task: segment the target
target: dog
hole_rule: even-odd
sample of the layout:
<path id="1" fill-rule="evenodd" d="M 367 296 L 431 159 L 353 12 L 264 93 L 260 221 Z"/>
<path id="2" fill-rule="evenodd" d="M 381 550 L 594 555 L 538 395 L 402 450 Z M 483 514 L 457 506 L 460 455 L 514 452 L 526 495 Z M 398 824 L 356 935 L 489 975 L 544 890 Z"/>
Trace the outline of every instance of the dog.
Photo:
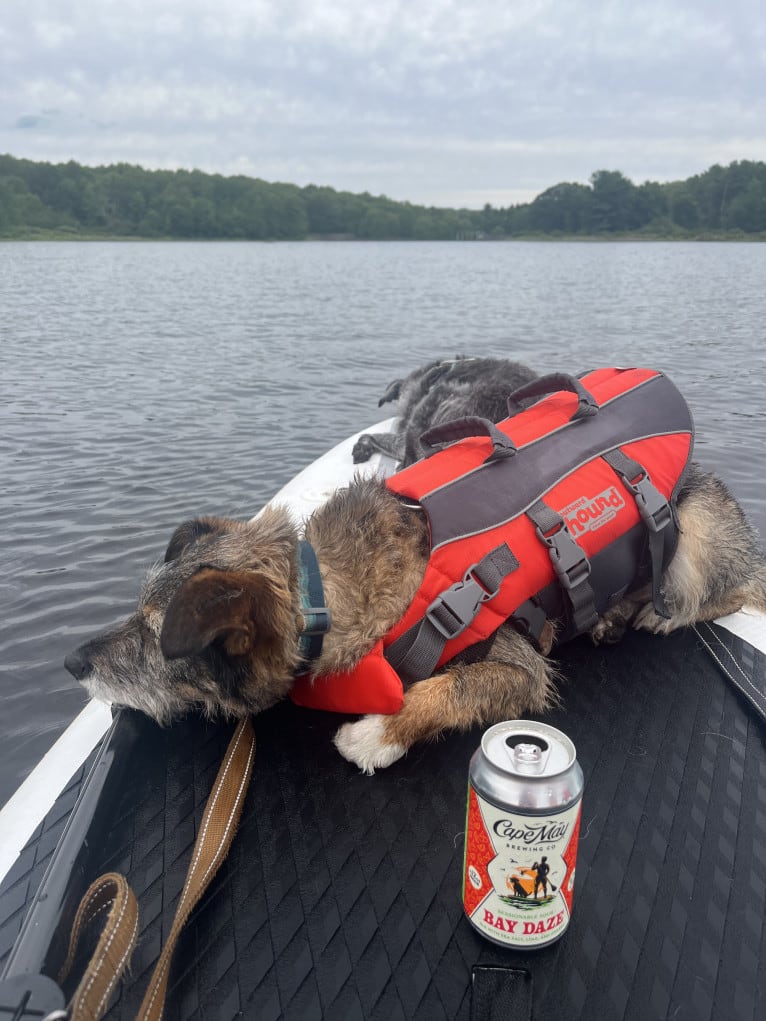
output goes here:
<path id="1" fill-rule="evenodd" d="M 64 666 L 95 697 L 138 708 L 164 724 L 194 707 L 210 715 L 235 718 L 263 711 L 287 695 L 302 664 L 301 635 L 304 625 L 299 583 L 298 528 L 286 508 L 270 506 L 250 522 L 208 516 L 182 523 L 172 536 L 163 561 L 148 571 L 135 614 L 112 630 L 89 641 L 67 656 Z M 379 478 L 358 478 L 337 492 L 306 521 L 305 536 L 316 552 L 332 623 L 311 673 L 317 676 L 350 670 L 404 614 L 420 584 L 429 554 L 428 524 L 421 510 L 397 498 Z M 556 702 L 556 668 L 549 655 L 555 641 L 555 622 L 547 621 L 536 647 L 506 621 L 486 644 L 478 661 L 457 657 L 433 675 L 408 687 L 401 710 L 392 716 L 370 715 L 342 725 L 333 740 L 341 755 L 367 772 L 392 765 L 415 744 L 453 729 L 464 729 L 543 712 Z M 597 622 L 591 633 L 594 642 L 616 642 L 628 626 L 662 634 L 750 606 L 766 611 L 766 565 L 759 538 L 722 482 L 692 463 L 680 487 L 677 508 L 680 530 L 678 545 L 661 581 L 668 619 L 656 614 L 649 585 L 627 595 Z M 471 398 L 481 414 L 481 392 Z"/>
<path id="2" fill-rule="evenodd" d="M 507 883 L 508 887 L 513 889 L 515 896 L 527 899 L 529 895 L 520 882 L 514 875 Z"/>
<path id="3" fill-rule="evenodd" d="M 508 397 L 515 390 L 537 377 L 537 373 L 525 365 L 506 359 L 457 356 L 452 359 L 437 359 L 390 383 L 379 402 L 379 406 L 396 400 L 398 407 L 398 422 L 395 432 L 388 434 L 363 434 L 355 444 L 352 453 L 354 463 L 366 462 L 375 452 L 381 452 L 397 460 L 399 468 L 405 468 L 424 455 L 418 439 L 426 430 L 436 425 L 468 416 L 480 416 L 496 422 L 508 416 Z"/>

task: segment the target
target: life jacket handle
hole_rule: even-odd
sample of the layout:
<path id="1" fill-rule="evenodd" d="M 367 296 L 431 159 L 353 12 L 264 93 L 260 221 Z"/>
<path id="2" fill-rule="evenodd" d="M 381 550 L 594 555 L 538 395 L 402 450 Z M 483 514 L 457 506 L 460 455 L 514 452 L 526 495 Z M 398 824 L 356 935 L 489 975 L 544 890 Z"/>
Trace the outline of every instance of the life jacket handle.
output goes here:
<path id="1" fill-rule="evenodd" d="M 508 404 L 509 416 L 513 416 L 522 410 L 521 402 L 529 398 L 543 396 L 563 390 L 574 393 L 578 398 L 578 406 L 570 421 L 576 420 L 593 416 L 598 412 L 599 406 L 598 402 L 578 378 L 564 373 L 553 373 L 533 380 L 514 391 L 508 396 Z"/>
<path id="2" fill-rule="evenodd" d="M 437 452 L 440 444 L 448 444 L 474 436 L 488 436 L 492 441 L 493 449 L 486 461 L 490 461 L 515 455 L 517 449 L 508 435 L 504 433 L 488 419 L 474 416 L 469 416 L 432 427 L 420 436 L 420 443 L 426 458 Z"/>

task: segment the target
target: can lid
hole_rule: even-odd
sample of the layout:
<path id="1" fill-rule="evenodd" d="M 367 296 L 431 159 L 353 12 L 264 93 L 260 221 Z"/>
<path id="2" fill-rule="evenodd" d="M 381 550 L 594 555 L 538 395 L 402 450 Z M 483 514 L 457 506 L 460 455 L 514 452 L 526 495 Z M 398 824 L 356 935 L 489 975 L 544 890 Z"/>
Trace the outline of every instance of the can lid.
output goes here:
<path id="1" fill-rule="evenodd" d="M 482 750 L 489 761 L 497 768 L 505 772 L 528 777 L 550 777 L 565 772 L 575 761 L 575 748 L 570 739 L 560 731 L 546 724 L 523 720 L 515 720 L 497 724 L 486 731 L 482 739 Z"/>

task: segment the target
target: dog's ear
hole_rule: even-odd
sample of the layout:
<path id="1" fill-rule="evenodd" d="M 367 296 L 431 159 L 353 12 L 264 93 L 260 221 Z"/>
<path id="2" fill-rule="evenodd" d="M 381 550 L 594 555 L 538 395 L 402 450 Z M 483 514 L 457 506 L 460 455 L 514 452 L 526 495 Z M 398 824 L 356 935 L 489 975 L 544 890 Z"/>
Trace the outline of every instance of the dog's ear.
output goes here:
<path id="1" fill-rule="evenodd" d="M 401 389 L 404 381 L 401 379 L 395 379 L 389 384 L 380 400 L 379 398 L 378 406 L 381 406 L 386 403 L 396 400 L 398 400 L 401 394 Z"/>
<path id="2" fill-rule="evenodd" d="M 270 606 L 274 595 L 266 578 L 254 572 L 232 572 L 209 568 L 203 568 L 180 585 L 167 607 L 160 638 L 161 650 L 166 659 L 176 659 L 200 653 L 214 643 L 218 643 L 230 656 L 242 656 L 250 651 L 261 641 L 273 635 L 276 625 Z"/>
<path id="3" fill-rule="evenodd" d="M 184 548 L 193 543 L 203 536 L 213 534 L 223 534 L 230 529 L 230 523 L 223 518 L 211 517 L 199 517 L 185 522 L 176 528 L 171 538 L 164 557 L 164 562 L 168 563 L 178 558 Z"/>

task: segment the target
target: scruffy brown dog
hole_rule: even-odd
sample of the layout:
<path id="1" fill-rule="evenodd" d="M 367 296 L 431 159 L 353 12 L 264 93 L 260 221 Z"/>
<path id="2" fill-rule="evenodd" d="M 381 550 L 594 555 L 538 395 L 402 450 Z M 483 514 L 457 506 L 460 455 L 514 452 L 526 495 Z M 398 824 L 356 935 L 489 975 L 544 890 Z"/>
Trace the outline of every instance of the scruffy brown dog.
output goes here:
<path id="1" fill-rule="evenodd" d="M 164 724 L 194 705 L 211 714 L 236 717 L 261 711 L 288 694 L 302 659 L 300 637 L 305 625 L 299 590 L 298 531 L 286 509 L 270 508 L 249 523 L 206 517 L 182 524 L 172 536 L 164 561 L 149 571 L 136 613 L 115 629 L 83 645 L 67 657 L 66 667 L 95 696 L 141 709 Z M 428 556 L 427 524 L 420 511 L 405 504 L 376 479 L 357 479 L 312 515 L 304 534 L 315 550 L 333 623 L 312 672 L 318 675 L 351 669 L 403 615 L 420 584 Z M 554 697 L 554 664 L 508 623 L 497 630 L 481 662 L 451 661 L 436 674 L 409 687 L 400 713 L 392 716 L 368 716 L 341 727 L 334 741 L 342 755 L 368 772 L 395 762 L 415 743 L 451 728 L 466 728 L 543 711 Z M 661 633 L 737 610 L 747 603 L 766 611 L 766 570 L 758 539 L 737 503 L 718 480 L 692 465 L 678 496 L 679 544 L 662 582 L 670 619 L 656 616 L 648 589 L 633 593 L 598 622 L 592 633 L 595 640 L 617 640 L 627 625 Z M 543 652 L 550 652 L 555 630 L 548 624 L 543 633 Z"/>

